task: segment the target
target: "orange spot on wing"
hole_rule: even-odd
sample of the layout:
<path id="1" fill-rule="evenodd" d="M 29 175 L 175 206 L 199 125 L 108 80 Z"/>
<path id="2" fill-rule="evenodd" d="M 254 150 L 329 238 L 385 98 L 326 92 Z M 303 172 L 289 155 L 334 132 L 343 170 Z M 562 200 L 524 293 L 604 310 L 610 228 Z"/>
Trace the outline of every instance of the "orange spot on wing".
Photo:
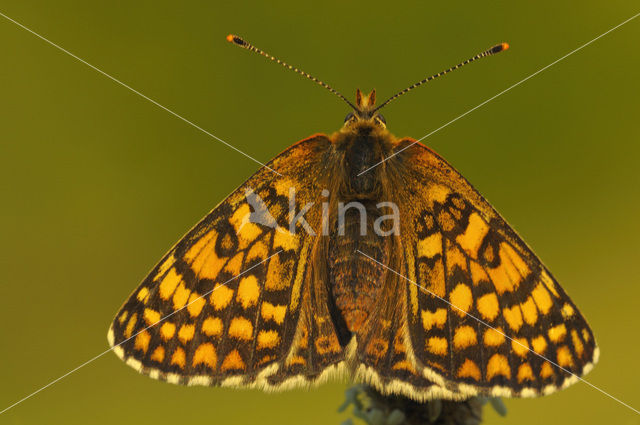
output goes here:
<path id="1" fill-rule="evenodd" d="M 566 328 L 564 324 L 560 324 L 549 329 L 548 331 L 548 335 L 550 340 L 555 343 L 562 341 L 567 333 Z"/>
<path id="2" fill-rule="evenodd" d="M 140 289 L 136 296 L 137 300 L 143 303 L 144 304 L 146 304 L 147 300 L 148 300 L 149 292 L 148 288 L 144 287 Z"/>
<path id="3" fill-rule="evenodd" d="M 206 302 L 204 297 L 194 292 L 190 296 L 187 305 L 187 309 L 191 317 L 198 317 L 201 312 Z"/>
<path id="4" fill-rule="evenodd" d="M 150 359 L 157 362 L 161 363 L 164 361 L 165 353 L 164 347 L 160 346 L 158 346 L 154 351 L 151 356 Z"/>
<path id="5" fill-rule="evenodd" d="M 520 365 L 518 370 L 517 377 L 518 382 L 521 383 L 526 380 L 530 381 L 534 381 L 534 379 L 533 372 L 531 366 L 527 363 L 523 363 L 525 364 Z"/>
<path id="6" fill-rule="evenodd" d="M 276 190 L 277 194 L 288 197 L 289 195 L 290 188 L 296 188 L 296 182 L 288 177 L 282 177 L 277 179 L 274 186 Z M 298 202 L 302 202 L 300 200 L 296 199 Z"/>
<path id="7" fill-rule="evenodd" d="M 542 378 L 546 378 L 551 377 L 554 375 L 551 364 L 549 362 L 545 361 L 542 366 L 541 368 L 540 375 Z"/>
<path id="8" fill-rule="evenodd" d="M 155 324 L 160 321 L 161 317 L 159 313 L 153 309 L 145 308 L 143 315 L 144 318 L 146 323 L 150 326 Z"/>
<path id="9" fill-rule="evenodd" d="M 484 269 L 481 265 L 474 261 L 470 261 L 470 269 L 473 283 L 477 286 L 481 282 L 490 282 L 489 276 L 487 274 Z"/>
<path id="10" fill-rule="evenodd" d="M 493 347 L 501 345 L 505 342 L 505 337 L 502 328 L 498 328 L 494 329 L 488 328 L 485 332 L 483 337 L 483 341 L 486 346 L 493 346 Z"/>
<path id="11" fill-rule="evenodd" d="M 454 346 L 457 349 L 463 349 L 472 345 L 477 345 L 477 335 L 475 330 L 471 326 L 465 325 L 466 326 L 461 326 L 456 329 L 453 340 Z"/>
<path id="12" fill-rule="evenodd" d="M 286 314 L 287 308 L 285 305 L 274 305 L 267 302 L 262 302 L 261 313 L 263 320 L 267 321 L 272 320 L 278 324 L 282 324 L 284 320 Z"/>
<path id="13" fill-rule="evenodd" d="M 409 362 L 405 359 L 394 364 L 392 368 L 394 370 L 405 370 L 414 374 L 418 373 L 417 372 L 414 366 Z"/>
<path id="14" fill-rule="evenodd" d="M 300 236 L 283 229 L 277 229 L 275 232 L 273 245 L 275 250 L 279 249 L 288 250 L 297 250 L 299 246 L 299 242 Z"/>
<path id="15" fill-rule="evenodd" d="M 178 347 L 174 352 L 171 359 L 171 364 L 179 366 L 180 368 L 184 368 L 186 363 L 186 358 L 185 351 L 180 347 Z"/>
<path id="16" fill-rule="evenodd" d="M 530 268 L 519 254 L 514 250 L 512 246 L 506 243 L 502 243 L 500 246 L 500 251 L 501 261 L 509 262 L 514 269 L 517 274 L 511 272 L 512 276 L 514 280 L 519 282 L 523 279 L 527 277 L 531 272 Z"/>
<path id="17" fill-rule="evenodd" d="M 262 231 L 260 227 L 254 223 L 250 223 L 250 215 L 251 211 L 249 205 L 245 203 L 239 207 L 237 209 L 230 218 L 229 221 L 234 227 L 238 240 L 238 249 L 243 250 L 252 242 L 262 234 Z"/>
<path id="18" fill-rule="evenodd" d="M 446 202 L 447 196 L 452 192 L 448 188 L 442 185 L 434 184 L 427 187 L 427 197 L 432 204 L 434 201 L 442 204 L 442 203 Z"/>
<path id="19" fill-rule="evenodd" d="M 525 338 L 515 338 L 511 341 L 512 343 L 512 349 L 514 353 L 521 357 L 526 357 L 529 352 L 529 344 L 527 339 Z"/>
<path id="20" fill-rule="evenodd" d="M 574 364 L 571 352 L 567 346 L 563 345 L 557 349 L 557 362 L 560 366 L 565 367 L 570 367 Z"/>
<path id="21" fill-rule="evenodd" d="M 471 289 L 467 285 L 460 283 L 453 290 L 450 294 L 449 297 L 450 302 L 457 308 L 453 308 L 452 310 L 457 312 L 459 316 L 464 317 L 469 310 L 472 305 L 473 301 Z"/>
<path id="22" fill-rule="evenodd" d="M 174 335 L 176 327 L 172 322 L 168 322 L 166 321 L 161 325 L 160 330 L 160 334 L 162 338 L 166 341 L 172 338 Z"/>
<path id="23" fill-rule="evenodd" d="M 187 289 L 181 281 L 174 293 L 173 298 L 173 305 L 176 310 L 183 308 L 186 304 L 189 297 L 191 291 Z"/>
<path id="24" fill-rule="evenodd" d="M 244 370 L 246 366 L 242 358 L 237 350 L 233 350 L 226 356 L 221 366 L 221 371 L 236 370 Z"/>
<path id="25" fill-rule="evenodd" d="M 253 333 L 253 326 L 250 321 L 243 317 L 234 317 L 231 321 L 228 332 L 229 336 L 239 339 L 246 340 L 251 340 Z"/>
<path id="26" fill-rule="evenodd" d="M 205 335 L 210 336 L 220 336 L 222 333 L 223 325 L 221 319 L 216 317 L 208 317 L 203 321 L 202 326 L 202 331 Z"/>
<path id="27" fill-rule="evenodd" d="M 288 363 L 288 365 L 303 365 L 303 367 L 306 363 L 306 360 L 301 356 L 297 355 L 296 356 L 292 356 Z"/>
<path id="28" fill-rule="evenodd" d="M 534 325 L 537 321 L 538 317 L 538 311 L 533 299 L 530 295 L 525 302 L 520 304 L 521 309 L 523 314 L 524 321 L 530 325 Z"/>
<path id="29" fill-rule="evenodd" d="M 269 255 L 269 250 L 266 244 L 262 241 L 258 241 L 253 244 L 249 251 L 247 255 L 247 262 L 256 259 L 262 260 L 266 259 Z"/>
<path id="30" fill-rule="evenodd" d="M 470 257 L 476 259 L 478 256 L 478 251 L 483 240 L 487 233 L 488 233 L 489 227 L 486 223 L 480 216 L 480 215 L 474 212 L 469 217 L 469 222 L 464 233 L 457 236 L 456 241 Z"/>
<path id="31" fill-rule="evenodd" d="M 126 338 L 127 338 L 131 337 L 135 324 L 136 326 L 137 320 L 137 315 L 135 312 L 129 319 L 129 320 L 124 333 Z"/>
<path id="32" fill-rule="evenodd" d="M 212 343 L 203 343 L 196 348 L 193 358 L 193 365 L 194 367 L 200 364 L 205 364 L 211 368 L 211 369 L 215 369 L 217 362 L 217 358 L 216 351 Z"/>
<path id="33" fill-rule="evenodd" d="M 204 278 L 213 280 L 217 277 L 225 262 L 225 258 L 219 258 L 215 252 L 215 247 L 218 234 L 213 231 L 209 231 L 189 249 L 185 255 L 185 260 L 190 263 L 193 270 L 200 279 Z"/>
<path id="34" fill-rule="evenodd" d="M 503 315 L 506 321 L 509 325 L 511 329 L 512 329 L 516 332 L 519 330 L 523 323 L 522 312 L 519 305 L 516 305 L 510 308 L 503 308 Z"/>
<path id="35" fill-rule="evenodd" d="M 439 328 L 442 328 L 446 322 L 447 318 L 447 310 L 444 308 L 439 308 L 434 312 L 429 311 L 425 310 L 422 310 L 422 320 L 423 326 L 426 331 L 430 330 L 431 328 L 435 326 Z"/>
<path id="36" fill-rule="evenodd" d="M 502 263 L 494 268 L 488 268 L 487 271 L 495 288 L 497 293 L 501 295 L 506 292 L 511 292 L 515 290 L 516 286 L 507 272 L 507 268 Z"/>
<path id="37" fill-rule="evenodd" d="M 244 256 L 244 252 L 240 252 L 228 261 L 225 267 L 225 271 L 234 276 L 238 275 L 242 272 L 242 268 Z"/>
<path id="38" fill-rule="evenodd" d="M 574 329 L 572 329 L 571 333 L 573 345 L 577 355 L 577 357 L 581 358 L 582 356 L 584 351 L 584 347 L 582 342 L 578 335 L 577 331 Z"/>
<path id="39" fill-rule="evenodd" d="M 456 224 L 454 217 L 448 212 L 443 210 L 437 215 L 437 220 L 440 228 L 446 232 L 448 232 L 454 229 Z"/>
<path id="40" fill-rule="evenodd" d="M 166 275 L 159 285 L 159 293 L 160 297 L 164 300 L 168 300 L 171 296 L 178 285 L 182 280 L 182 276 L 176 273 L 175 269 L 171 269 Z"/>
<path id="41" fill-rule="evenodd" d="M 260 288 L 258 284 L 257 278 L 253 275 L 249 275 L 242 278 L 239 283 L 237 291 L 236 300 L 241 304 L 244 309 L 246 309 L 257 304 L 260 293 Z"/>
<path id="42" fill-rule="evenodd" d="M 185 344 L 192 339 L 195 333 L 195 326 L 192 324 L 184 324 L 186 325 L 182 325 L 178 333 L 178 338 Z"/>
<path id="43" fill-rule="evenodd" d="M 464 254 L 454 245 L 447 241 L 446 262 L 448 275 L 450 275 L 457 269 L 467 271 L 467 260 Z"/>
<path id="44" fill-rule="evenodd" d="M 272 291 L 283 290 L 289 288 L 293 281 L 292 274 L 294 269 L 292 260 L 283 260 L 278 256 L 274 256 L 268 261 L 267 275 L 265 283 L 265 289 Z"/>
<path id="45" fill-rule="evenodd" d="M 257 349 L 273 348 L 277 346 L 280 342 L 280 338 L 278 332 L 273 330 L 265 331 L 263 330 L 258 333 L 257 342 Z"/>
<path id="46" fill-rule="evenodd" d="M 134 347 L 135 349 L 143 351 L 145 353 L 147 352 L 151 336 L 147 331 L 140 331 L 135 338 L 135 342 Z"/>
<path id="47" fill-rule="evenodd" d="M 476 381 L 480 381 L 481 377 L 481 373 L 479 368 L 473 361 L 469 359 L 465 359 L 465 361 L 462 365 L 458 370 L 457 375 L 460 378 L 472 378 L 476 380 Z"/>
<path id="48" fill-rule="evenodd" d="M 508 361 L 506 357 L 500 354 L 494 354 L 489 360 L 487 364 L 487 369 L 486 374 L 487 376 L 487 380 L 491 380 L 494 377 L 500 375 L 510 379 L 511 375 L 511 370 Z"/>
<path id="49" fill-rule="evenodd" d="M 257 363 L 257 365 L 260 367 L 275 360 L 276 358 L 276 356 L 272 355 L 264 355 Z M 290 365 L 290 363 L 286 364 L 289 365 Z"/>
<path id="50" fill-rule="evenodd" d="M 441 337 L 430 337 L 427 341 L 427 347 L 426 345 L 427 350 L 434 354 L 443 356 L 447 354 L 447 350 L 448 344 L 446 339 Z"/>
<path id="51" fill-rule="evenodd" d="M 545 351 L 547 347 L 547 343 L 544 337 L 545 336 L 540 335 L 534 338 L 533 338 L 531 342 L 533 351 L 534 351 L 539 354 L 544 354 Z"/>
<path id="52" fill-rule="evenodd" d="M 419 241 L 418 240 L 417 248 L 418 256 L 430 258 L 434 257 L 438 254 L 442 254 L 442 235 L 439 233 L 435 233 Z"/>
<path id="53" fill-rule="evenodd" d="M 499 313 L 499 306 L 498 299 L 495 293 L 491 292 L 482 296 L 477 299 L 477 308 L 480 313 L 484 319 L 491 321 L 497 317 Z"/>
<path id="54" fill-rule="evenodd" d="M 573 316 L 574 314 L 574 309 L 569 303 L 565 303 L 562 308 L 562 313 L 563 317 L 567 319 Z"/>
<path id="55" fill-rule="evenodd" d="M 542 283 L 538 283 L 534 289 L 533 288 L 532 295 L 534 300 L 538 308 L 542 314 L 547 314 L 552 306 L 553 302 L 548 292 Z"/>
<path id="56" fill-rule="evenodd" d="M 232 290 L 226 286 L 218 285 L 212 291 L 210 296 L 210 300 L 215 310 L 222 310 L 228 306 L 232 298 L 233 294 L 233 290 Z"/>

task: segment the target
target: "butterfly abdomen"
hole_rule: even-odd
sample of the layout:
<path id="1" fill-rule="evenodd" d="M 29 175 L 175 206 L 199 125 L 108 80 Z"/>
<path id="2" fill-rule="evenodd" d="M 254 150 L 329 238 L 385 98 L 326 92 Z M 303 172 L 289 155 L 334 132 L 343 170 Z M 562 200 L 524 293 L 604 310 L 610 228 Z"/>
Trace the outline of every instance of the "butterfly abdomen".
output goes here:
<path id="1" fill-rule="evenodd" d="M 374 231 L 373 223 L 379 214 L 375 206 L 375 201 L 366 200 L 345 209 L 342 216 L 335 224 L 329 244 L 329 258 L 328 265 L 330 281 L 329 286 L 341 322 L 345 324 L 349 333 L 356 333 L 371 314 L 381 292 L 386 271 L 384 267 L 369 260 L 358 251 L 363 252 L 385 265 L 388 260 L 390 238 L 378 235 Z"/>

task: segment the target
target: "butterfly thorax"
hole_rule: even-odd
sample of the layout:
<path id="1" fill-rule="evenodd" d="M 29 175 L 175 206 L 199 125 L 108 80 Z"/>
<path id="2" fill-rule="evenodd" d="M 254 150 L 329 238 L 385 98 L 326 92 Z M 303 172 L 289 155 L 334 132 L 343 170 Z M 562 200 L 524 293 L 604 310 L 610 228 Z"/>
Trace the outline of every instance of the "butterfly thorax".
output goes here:
<path id="1" fill-rule="evenodd" d="M 372 165 L 380 162 L 391 152 L 391 143 L 392 137 L 389 132 L 370 121 L 360 121 L 342 130 L 336 138 L 336 148 L 343 156 L 342 166 L 343 172 L 340 190 L 344 197 L 358 199 L 377 199 L 382 195 L 383 169 L 378 167 L 368 170 Z"/>

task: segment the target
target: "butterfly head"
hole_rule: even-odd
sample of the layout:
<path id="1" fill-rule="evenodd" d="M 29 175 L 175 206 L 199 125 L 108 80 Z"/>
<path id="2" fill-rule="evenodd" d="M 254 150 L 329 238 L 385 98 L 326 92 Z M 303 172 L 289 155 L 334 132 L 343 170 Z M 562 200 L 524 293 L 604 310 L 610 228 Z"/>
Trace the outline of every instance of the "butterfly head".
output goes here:
<path id="1" fill-rule="evenodd" d="M 357 88 L 356 95 L 356 104 L 354 110 L 345 116 L 344 127 L 350 127 L 359 123 L 368 123 L 382 128 L 386 128 L 386 122 L 383 116 L 377 112 L 375 107 L 376 95 L 375 89 L 367 95 L 365 95 Z"/>

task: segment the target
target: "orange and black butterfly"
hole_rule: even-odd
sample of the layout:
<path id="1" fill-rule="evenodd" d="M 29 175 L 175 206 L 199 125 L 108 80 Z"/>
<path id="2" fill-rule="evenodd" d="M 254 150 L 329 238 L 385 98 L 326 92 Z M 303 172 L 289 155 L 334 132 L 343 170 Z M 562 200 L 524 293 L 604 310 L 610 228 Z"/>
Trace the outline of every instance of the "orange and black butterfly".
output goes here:
<path id="1" fill-rule="evenodd" d="M 253 175 L 181 239 L 122 306 L 109 331 L 108 339 L 115 353 L 139 372 L 173 383 L 256 388 L 275 390 L 309 386 L 339 375 L 371 385 L 384 394 L 400 394 L 418 401 L 437 398 L 457 400 L 479 395 L 527 397 L 550 393 L 567 386 L 589 371 L 599 356 L 593 334 L 583 316 L 530 248 L 462 175 L 428 147 L 408 138 L 397 139 L 388 130 L 379 109 L 408 90 L 474 60 L 506 49 L 508 45 L 500 44 L 448 70 L 416 83 L 375 108 L 375 91 L 365 96 L 358 90 L 355 105 L 317 79 L 270 56 L 234 35 L 227 40 L 267 57 L 319 83 L 346 101 L 353 108 L 341 129 L 332 135 L 317 134 L 292 145 Z"/>

